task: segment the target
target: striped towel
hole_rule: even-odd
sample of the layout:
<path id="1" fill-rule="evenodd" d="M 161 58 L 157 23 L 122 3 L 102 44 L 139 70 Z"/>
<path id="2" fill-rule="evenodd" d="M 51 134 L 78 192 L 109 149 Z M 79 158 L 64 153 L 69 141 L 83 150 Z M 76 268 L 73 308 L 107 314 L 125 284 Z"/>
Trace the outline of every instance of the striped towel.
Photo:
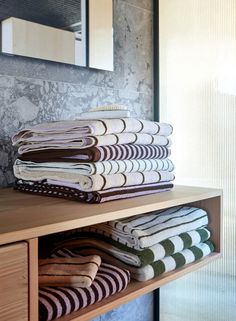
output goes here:
<path id="1" fill-rule="evenodd" d="M 149 184 L 161 182 L 169 182 L 174 180 L 174 174 L 170 172 L 166 171 L 155 171 L 145 172 L 127 173 L 104 175 L 97 174 L 89 176 L 82 175 L 78 175 L 62 171 L 55 171 L 57 172 L 49 171 L 35 171 L 27 172 L 23 171 L 18 177 L 18 173 L 15 173 L 17 178 L 27 180 L 37 181 L 41 181 L 46 179 L 49 184 L 58 185 L 67 187 L 72 188 L 77 188 L 82 191 L 88 192 L 105 190 L 113 188 L 140 185 L 145 184 Z"/>
<path id="2" fill-rule="evenodd" d="M 89 226 L 79 229 L 79 231 L 92 232 L 104 235 L 130 247 L 140 250 L 150 247 L 170 237 L 178 235 L 182 233 L 200 228 L 206 226 L 208 223 L 208 217 L 206 212 L 202 209 L 185 206 L 179 206 L 175 207 L 132 217 Z"/>
<path id="3" fill-rule="evenodd" d="M 62 286 L 85 287 L 90 287 L 97 273 L 98 269 L 101 264 L 101 258 L 96 255 L 90 255 L 90 256 L 71 258 L 55 258 L 45 259 L 39 260 L 39 286 Z"/>
<path id="4" fill-rule="evenodd" d="M 133 172 L 160 171 L 168 171 L 170 172 L 174 170 L 174 165 L 170 159 L 148 159 L 126 160 L 108 161 L 89 163 L 75 163 L 53 162 L 37 163 L 29 161 L 24 161 L 17 159 L 14 165 L 14 173 L 16 177 L 23 177 L 20 175 L 29 174 L 35 171 L 42 172 L 46 175 L 46 172 L 62 172 L 84 175 L 88 176 L 89 175 L 102 174 L 109 175 L 107 174 L 128 173 Z"/>
<path id="5" fill-rule="evenodd" d="M 69 238 L 55 244 L 54 251 L 61 247 L 74 250 L 74 249 L 83 251 L 96 254 L 103 255 L 103 253 L 107 253 L 112 256 L 129 265 L 139 267 L 147 265 L 164 258 L 164 257 L 172 255 L 185 249 L 206 241 L 210 238 L 210 231 L 206 228 L 200 228 L 200 229 L 187 232 L 181 234 L 167 239 L 161 242 L 141 251 L 136 250 L 99 234 L 91 233 L 77 233 L 68 235 Z M 62 237 L 66 238 L 66 234 L 64 232 Z"/>
<path id="6" fill-rule="evenodd" d="M 123 187 L 118 188 L 114 188 L 107 190 L 92 192 L 84 192 L 79 190 L 77 185 L 74 183 L 74 188 L 66 186 L 61 185 L 55 185 L 47 183 L 47 181 L 37 182 L 39 181 L 31 181 L 17 180 L 15 183 L 14 189 L 19 191 L 33 194 L 53 197 L 57 197 L 66 199 L 89 203 L 101 203 L 109 201 L 116 200 L 124 199 L 142 196 L 162 192 L 169 191 L 173 188 L 173 184 L 169 182 L 165 182 L 153 184 L 148 184 L 144 185 Z"/>
<path id="7" fill-rule="evenodd" d="M 158 135 L 152 135 L 144 133 L 121 133 L 119 134 L 110 134 L 108 135 L 96 136 L 76 137 L 68 139 L 64 138 L 64 135 L 57 135 L 58 137 L 48 140 L 45 136 L 45 140 L 39 142 L 32 140 L 35 138 L 27 139 L 30 140 L 26 143 L 22 142 L 18 149 L 18 153 L 21 154 L 37 151 L 65 149 L 81 149 L 90 148 L 96 146 L 100 146 L 121 145 L 128 144 L 151 145 L 157 145 L 162 146 L 169 147 L 173 144 L 170 139 L 164 136 Z"/>
<path id="8" fill-rule="evenodd" d="M 38 124 L 38 125 L 24 129 L 15 134 L 12 138 L 13 145 L 24 144 L 33 140 L 36 142 L 45 141 L 45 137 L 49 140 L 57 139 L 58 135 L 63 134 L 64 139 L 69 139 L 76 136 L 77 138 L 92 135 L 103 135 L 125 133 L 145 133 L 153 135 L 158 135 L 169 136 L 172 132 L 173 129 L 171 125 L 167 124 L 133 118 L 116 118 L 118 119 L 80 120 L 69 120 Z"/>
<path id="9" fill-rule="evenodd" d="M 106 263 L 102 263 L 98 270 L 98 272 L 91 286 L 87 288 L 69 287 L 40 287 L 39 292 L 39 316 L 40 321 L 50 321 L 79 310 L 87 306 L 91 305 L 125 289 L 130 281 L 130 275 L 128 271 Z M 62 257 L 76 257 L 76 254 L 68 250 L 64 249 L 58 251 L 57 256 Z"/>
<path id="10" fill-rule="evenodd" d="M 136 145 L 129 144 L 125 145 L 103 146 L 97 147 L 93 147 L 86 149 L 65 149 L 57 150 L 49 149 L 44 151 L 32 152 L 23 154 L 20 158 L 21 160 L 37 162 L 46 162 L 50 161 L 61 162 L 93 162 L 113 160 L 147 159 L 167 159 L 170 155 L 170 149 L 164 146 L 152 145 Z"/>
<path id="11" fill-rule="evenodd" d="M 108 263 L 112 263 L 121 268 L 129 270 L 132 278 L 138 281 L 146 281 L 170 271 L 172 271 L 185 265 L 191 263 L 200 259 L 210 254 L 215 249 L 211 241 L 205 241 L 207 242 L 200 243 L 196 245 L 184 250 L 163 258 L 150 264 L 146 265 L 142 267 L 134 267 L 124 263 L 117 259 L 112 256 L 106 252 L 101 251 L 97 251 L 101 256 L 103 261 Z M 86 248 L 79 250 L 74 250 L 75 253 L 86 254 L 86 255 L 94 251 Z"/>

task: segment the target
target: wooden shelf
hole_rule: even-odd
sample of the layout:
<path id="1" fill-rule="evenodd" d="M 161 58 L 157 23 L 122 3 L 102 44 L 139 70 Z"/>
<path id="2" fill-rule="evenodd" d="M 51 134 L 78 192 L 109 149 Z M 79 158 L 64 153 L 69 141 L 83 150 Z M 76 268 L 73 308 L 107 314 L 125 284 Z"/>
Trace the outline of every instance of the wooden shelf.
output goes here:
<path id="1" fill-rule="evenodd" d="M 84 204 L 71 201 L 54 198 L 25 194 L 11 189 L 2 189 L 0 192 L 0 245 L 33 238 L 85 226 L 144 213 L 169 207 L 217 197 L 221 197 L 221 190 L 195 187 L 180 186 L 176 186 L 172 191 L 124 200 L 114 201 L 102 204 Z"/>
<path id="2" fill-rule="evenodd" d="M 95 224 L 103 222 L 150 212 L 179 205 L 187 204 L 205 209 L 208 213 L 209 221 L 208 227 L 211 232 L 211 238 L 215 247 L 215 252 L 205 258 L 176 270 L 165 274 L 159 277 L 146 282 L 136 282 L 132 281 L 128 286 L 126 290 L 79 311 L 58 319 L 60 321 L 88 321 L 92 319 L 155 289 L 188 273 L 196 270 L 216 259 L 221 256 L 221 206 L 222 190 L 195 187 L 181 186 L 176 186 L 172 191 L 124 200 L 115 201 L 103 204 L 85 204 L 54 198 L 30 195 L 18 192 L 11 189 L 2 189 L 0 192 L 0 245 L 26 240 L 28 241 L 29 282 L 29 321 L 38 321 L 38 248 L 38 237 L 69 230 L 76 228 Z"/>
<path id="3" fill-rule="evenodd" d="M 212 253 L 207 257 L 171 272 L 169 272 L 160 277 L 158 277 L 149 281 L 143 282 L 132 281 L 129 285 L 126 290 L 114 295 L 95 304 L 87 307 L 77 312 L 72 313 L 69 315 L 59 318 L 58 321 L 89 321 L 123 304 L 125 304 L 132 300 L 138 297 L 154 290 L 166 284 L 179 278 L 204 266 L 222 256 L 218 253 Z"/>

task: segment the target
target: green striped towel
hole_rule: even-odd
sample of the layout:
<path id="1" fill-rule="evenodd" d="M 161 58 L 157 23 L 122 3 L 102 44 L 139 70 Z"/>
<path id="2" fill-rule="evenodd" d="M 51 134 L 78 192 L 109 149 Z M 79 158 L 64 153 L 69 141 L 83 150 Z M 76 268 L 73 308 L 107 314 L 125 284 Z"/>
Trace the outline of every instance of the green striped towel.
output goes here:
<path id="1" fill-rule="evenodd" d="M 159 211 L 157 211 L 123 219 L 111 221 L 78 229 L 78 231 L 93 232 L 103 235 L 127 246 L 139 250 L 145 249 L 166 239 L 179 234 L 206 226 L 208 223 L 208 217 L 206 212 L 202 209 L 185 206 L 179 206 Z"/>
<path id="2" fill-rule="evenodd" d="M 199 244 L 183 250 L 172 255 L 164 257 L 163 259 L 156 261 L 143 267 L 134 267 L 124 263 L 105 252 L 97 250 L 95 254 L 99 254 L 104 262 L 111 263 L 117 267 L 124 268 L 130 271 L 132 278 L 138 281 L 146 281 L 158 276 L 162 275 L 164 273 L 172 271 L 190 263 L 194 262 L 208 255 L 214 251 L 214 247 L 211 241 L 208 241 L 200 243 Z M 84 255 L 89 255 L 94 254 L 94 249 L 82 248 L 74 251 Z"/>
<path id="3" fill-rule="evenodd" d="M 181 234 L 167 239 L 161 242 L 150 247 L 140 251 L 129 247 L 111 239 L 101 235 L 93 233 L 77 233 L 73 236 L 68 239 L 58 243 L 56 248 L 64 247 L 69 249 L 82 248 L 93 249 L 94 253 L 98 251 L 106 252 L 116 258 L 125 263 L 133 266 L 140 267 L 145 265 L 150 264 L 167 256 L 174 254 L 199 243 L 204 242 L 210 238 L 210 231 L 206 228 L 200 228 L 200 229 L 187 232 Z"/>

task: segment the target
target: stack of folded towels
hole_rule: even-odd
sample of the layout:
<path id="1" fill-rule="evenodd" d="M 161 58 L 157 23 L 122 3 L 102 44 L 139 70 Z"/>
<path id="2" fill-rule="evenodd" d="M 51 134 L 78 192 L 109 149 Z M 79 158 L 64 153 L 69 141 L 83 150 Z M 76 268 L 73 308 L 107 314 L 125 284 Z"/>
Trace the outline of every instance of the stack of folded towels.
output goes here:
<path id="1" fill-rule="evenodd" d="M 105 262 L 114 264 L 118 267 L 126 269 L 130 271 L 131 277 L 139 281 L 145 281 L 193 262 L 208 255 L 215 249 L 210 239 L 210 232 L 207 227 L 208 221 L 208 214 L 202 209 L 185 206 L 178 206 L 161 211 L 149 213 L 119 220 L 112 221 L 82 228 L 69 234 L 66 239 L 58 243 L 55 249 L 63 247 L 77 251 L 85 255 L 95 254 L 100 255 Z"/>
<path id="2" fill-rule="evenodd" d="M 21 191 L 42 195 L 53 196 L 78 200 L 90 203 L 99 203 L 107 201 L 144 195 L 170 190 L 173 186 L 174 176 L 173 172 L 174 166 L 169 158 L 171 142 L 169 137 L 172 132 L 172 126 L 165 123 L 160 123 L 134 118 L 107 118 L 101 119 L 94 119 L 67 121 L 62 121 L 40 124 L 30 128 L 22 130 L 13 136 L 13 145 L 18 147 L 19 156 L 14 165 L 14 174 L 18 178 L 15 188 Z M 110 117 L 116 112 L 123 112 L 118 110 L 110 111 L 106 110 L 104 114 Z M 98 113 L 102 113 L 102 109 L 90 113 Z M 130 115 L 124 110 L 122 115 Z"/>
<path id="3" fill-rule="evenodd" d="M 101 262 L 101 258 L 97 255 L 83 256 L 70 250 L 61 248 L 52 255 L 51 258 L 39 260 L 39 321 L 50 321 L 79 310 L 87 306 L 91 305 L 125 289 L 130 281 L 130 274 L 128 271 L 112 265 Z"/>

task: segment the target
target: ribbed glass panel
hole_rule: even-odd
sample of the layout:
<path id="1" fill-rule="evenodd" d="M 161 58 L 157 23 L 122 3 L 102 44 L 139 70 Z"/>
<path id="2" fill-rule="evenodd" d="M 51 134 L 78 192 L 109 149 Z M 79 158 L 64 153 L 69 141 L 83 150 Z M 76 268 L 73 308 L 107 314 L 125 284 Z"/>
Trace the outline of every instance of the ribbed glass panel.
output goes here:
<path id="1" fill-rule="evenodd" d="M 224 193 L 223 204 L 223 259 L 219 260 L 196 272 L 166 286 L 161 289 L 161 321 L 236 321 L 236 0 L 160 0 L 160 80 L 161 90 L 160 94 L 161 120 L 171 122 L 174 127 L 172 158 L 176 165 L 176 183 L 190 185 L 222 188 Z"/>

